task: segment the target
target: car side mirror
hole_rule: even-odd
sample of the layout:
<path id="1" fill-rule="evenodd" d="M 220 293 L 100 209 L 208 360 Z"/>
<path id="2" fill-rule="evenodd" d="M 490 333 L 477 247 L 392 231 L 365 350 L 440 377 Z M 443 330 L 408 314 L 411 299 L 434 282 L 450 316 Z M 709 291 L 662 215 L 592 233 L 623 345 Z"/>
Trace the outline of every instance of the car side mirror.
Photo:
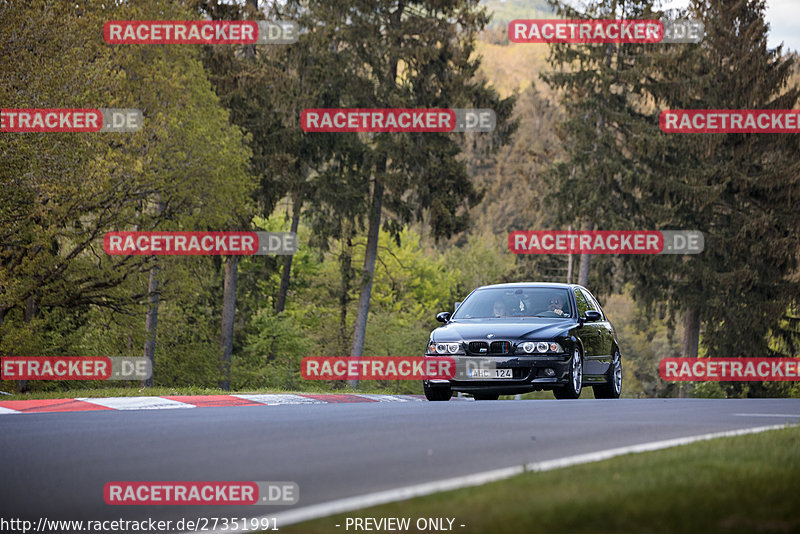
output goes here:
<path id="1" fill-rule="evenodd" d="M 602 315 L 600 312 L 593 310 L 587 310 L 584 315 L 584 318 L 586 322 L 594 322 L 599 321 L 602 319 Z"/>
<path id="2" fill-rule="evenodd" d="M 449 312 L 441 312 L 436 315 L 436 320 L 439 322 L 443 323 L 447 323 L 451 317 L 451 313 Z"/>

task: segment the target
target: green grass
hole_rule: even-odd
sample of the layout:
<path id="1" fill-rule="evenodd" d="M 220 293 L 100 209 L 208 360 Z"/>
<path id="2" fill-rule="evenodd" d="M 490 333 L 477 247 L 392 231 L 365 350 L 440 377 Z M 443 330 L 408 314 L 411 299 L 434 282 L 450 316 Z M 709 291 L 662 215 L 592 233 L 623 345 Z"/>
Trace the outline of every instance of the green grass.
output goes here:
<path id="1" fill-rule="evenodd" d="M 455 517 L 454 532 L 466 534 L 543 533 L 551 534 L 646 533 L 781 533 L 800 532 L 800 426 L 786 429 L 732 438 L 723 438 L 654 452 L 628 455 L 605 461 L 541 473 L 527 473 L 507 480 L 352 512 L 286 527 L 278 526 L 285 533 L 316 534 L 354 532 L 353 527 L 345 531 L 346 517 L 410 517 L 412 526 L 421 517 Z"/>

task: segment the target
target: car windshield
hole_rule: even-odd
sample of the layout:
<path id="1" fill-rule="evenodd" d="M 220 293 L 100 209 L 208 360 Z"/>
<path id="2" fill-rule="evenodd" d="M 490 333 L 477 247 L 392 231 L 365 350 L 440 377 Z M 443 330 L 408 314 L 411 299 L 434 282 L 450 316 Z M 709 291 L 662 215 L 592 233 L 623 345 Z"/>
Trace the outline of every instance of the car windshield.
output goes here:
<path id="1" fill-rule="evenodd" d="M 569 294 L 566 289 L 539 287 L 527 287 L 523 288 L 487 288 L 474 291 L 459 307 L 453 315 L 453 319 L 489 318 L 510 317 L 538 317 L 563 318 L 572 317 L 572 310 L 569 302 Z"/>

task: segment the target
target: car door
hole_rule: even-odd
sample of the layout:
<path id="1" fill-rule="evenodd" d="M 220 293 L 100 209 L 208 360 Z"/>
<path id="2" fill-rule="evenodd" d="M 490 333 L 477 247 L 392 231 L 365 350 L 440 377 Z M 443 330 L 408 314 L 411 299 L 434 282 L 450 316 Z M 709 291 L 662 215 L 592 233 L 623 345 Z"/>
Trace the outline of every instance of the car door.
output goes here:
<path id="1" fill-rule="evenodd" d="M 601 314 L 602 320 L 594 323 L 597 329 L 596 333 L 598 337 L 598 374 L 604 374 L 607 370 L 612 361 L 612 353 L 614 336 L 613 327 L 605 315 L 600 305 L 591 293 L 587 290 L 583 289 L 590 309 L 597 311 Z"/>
<path id="2" fill-rule="evenodd" d="M 583 343 L 584 349 L 584 375 L 597 375 L 602 373 L 603 362 L 597 360 L 602 357 L 602 340 L 600 336 L 600 328 L 596 322 L 584 322 L 582 327 L 578 331 L 578 335 Z M 583 318 L 587 310 L 591 309 L 587 295 L 580 290 L 582 289 L 575 287 L 574 292 L 579 318 Z"/>

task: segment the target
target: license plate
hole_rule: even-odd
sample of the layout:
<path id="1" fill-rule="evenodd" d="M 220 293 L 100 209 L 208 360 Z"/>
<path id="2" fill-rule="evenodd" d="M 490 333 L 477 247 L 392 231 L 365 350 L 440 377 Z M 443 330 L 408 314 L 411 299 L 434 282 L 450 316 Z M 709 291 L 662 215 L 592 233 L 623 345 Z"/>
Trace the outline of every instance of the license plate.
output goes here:
<path id="1" fill-rule="evenodd" d="M 512 369 L 501 369 L 468 369 L 468 377 L 475 379 L 510 379 L 513 377 L 512 373 Z"/>

